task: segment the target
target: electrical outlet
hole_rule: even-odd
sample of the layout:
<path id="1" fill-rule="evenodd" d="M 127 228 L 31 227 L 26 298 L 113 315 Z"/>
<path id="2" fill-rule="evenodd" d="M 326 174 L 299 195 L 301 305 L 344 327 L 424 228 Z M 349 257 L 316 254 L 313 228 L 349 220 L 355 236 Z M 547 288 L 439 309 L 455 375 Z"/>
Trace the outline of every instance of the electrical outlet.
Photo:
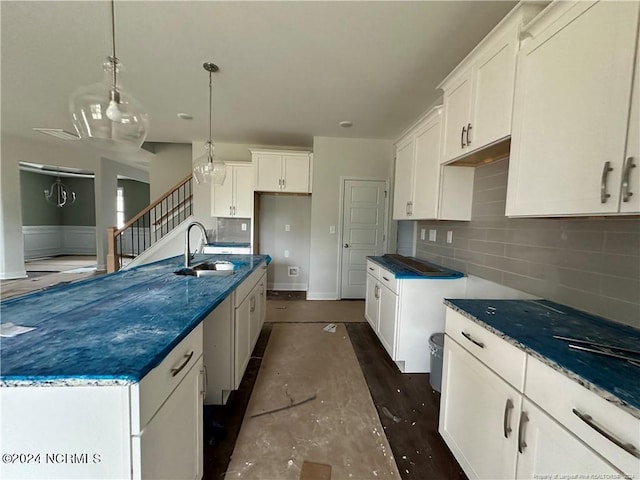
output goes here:
<path id="1" fill-rule="evenodd" d="M 451 231 L 447 231 L 447 235 L 446 240 L 447 243 L 452 243 L 453 237 L 453 232 Z"/>
<path id="2" fill-rule="evenodd" d="M 287 224 L 285 226 L 285 231 L 288 232 L 290 231 L 290 226 L 291 225 Z"/>
<path id="3" fill-rule="evenodd" d="M 434 242 L 436 241 L 436 230 L 434 229 L 430 229 L 429 232 L 429 241 Z"/>
<path id="4" fill-rule="evenodd" d="M 288 267 L 288 276 L 291 277 L 298 277 L 299 275 L 299 267 L 295 266 L 291 267 L 292 266 Z"/>
<path id="5" fill-rule="evenodd" d="M 330 225 L 329 228 L 329 233 L 331 234 L 335 234 L 336 232 L 336 230 L 335 225 Z"/>
<path id="6" fill-rule="evenodd" d="M 420 232 L 420 238 L 421 240 L 425 240 L 426 238 L 426 229 L 424 228 L 422 228 Z"/>
<path id="7" fill-rule="evenodd" d="M 246 231 L 247 229 L 247 225 L 246 223 L 242 223 L 241 225 L 241 229 L 242 231 Z"/>
<path id="8" fill-rule="evenodd" d="M 287 258 L 289 257 L 289 250 L 285 250 L 284 253 L 284 257 Z"/>

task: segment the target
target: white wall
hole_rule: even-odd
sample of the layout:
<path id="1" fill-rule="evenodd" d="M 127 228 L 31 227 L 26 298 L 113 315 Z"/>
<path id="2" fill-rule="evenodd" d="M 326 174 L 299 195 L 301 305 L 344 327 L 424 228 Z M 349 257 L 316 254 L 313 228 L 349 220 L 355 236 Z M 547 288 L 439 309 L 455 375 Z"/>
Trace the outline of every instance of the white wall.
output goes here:
<path id="1" fill-rule="evenodd" d="M 192 144 L 179 144 L 157 143 L 155 149 L 155 155 L 149 166 L 150 198 L 152 202 L 159 198 L 178 182 L 191 173 L 192 169 Z"/>
<path id="2" fill-rule="evenodd" d="M 273 258 L 268 268 L 267 288 L 271 290 L 307 290 L 309 274 L 310 230 L 311 196 L 263 194 L 260 197 L 260 219 L 259 226 L 260 254 L 268 254 Z M 289 277 L 288 267 L 298 267 L 298 277 Z M 285 230 L 285 225 L 289 225 L 289 231 Z M 285 251 L 289 253 L 285 258 Z"/>
<path id="3" fill-rule="evenodd" d="M 98 259 L 98 268 L 103 269 L 106 263 L 106 227 L 115 225 L 115 212 L 117 184 L 118 175 L 145 182 L 150 181 L 144 165 L 152 155 L 147 152 L 142 151 L 126 159 L 115 155 L 108 155 L 117 160 L 139 162 L 140 168 L 105 158 L 106 153 L 100 153 L 81 146 L 76 142 L 66 143 L 61 140 L 39 142 L 3 135 L 1 140 L 0 171 L 1 184 L 0 203 L 0 278 L 5 279 L 25 277 L 23 238 L 22 232 L 21 197 L 19 175 L 19 162 L 28 162 L 47 165 L 76 168 L 95 172 L 96 212 L 96 248 Z"/>
<path id="4" fill-rule="evenodd" d="M 339 253 L 342 242 L 340 235 L 340 201 L 341 177 L 378 179 L 392 181 L 392 174 L 395 149 L 392 141 L 364 139 L 319 137 L 314 137 L 313 188 L 311 212 L 311 231 L 308 299 L 339 299 Z M 393 227 L 387 237 L 390 241 L 387 250 L 395 250 L 395 231 Z M 329 225 L 336 226 L 336 234 L 329 234 Z"/>

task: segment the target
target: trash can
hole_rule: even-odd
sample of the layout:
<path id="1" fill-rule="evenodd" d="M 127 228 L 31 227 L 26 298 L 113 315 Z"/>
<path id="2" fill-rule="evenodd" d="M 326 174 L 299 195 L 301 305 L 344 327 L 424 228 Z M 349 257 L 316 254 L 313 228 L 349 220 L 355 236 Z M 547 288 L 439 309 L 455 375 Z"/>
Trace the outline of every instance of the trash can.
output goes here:
<path id="1" fill-rule="evenodd" d="M 429 339 L 429 347 L 431 354 L 431 360 L 430 383 L 433 389 L 441 393 L 443 357 L 444 337 L 444 333 L 433 333 Z"/>

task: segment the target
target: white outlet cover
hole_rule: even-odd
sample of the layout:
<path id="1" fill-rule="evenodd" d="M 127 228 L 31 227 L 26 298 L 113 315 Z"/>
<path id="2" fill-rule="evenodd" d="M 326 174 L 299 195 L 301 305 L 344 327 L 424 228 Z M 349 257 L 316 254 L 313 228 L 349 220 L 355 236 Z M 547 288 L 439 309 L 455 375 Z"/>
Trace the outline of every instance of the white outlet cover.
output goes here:
<path id="1" fill-rule="evenodd" d="M 284 257 L 287 258 L 289 257 L 289 252 L 290 251 L 286 250 L 284 252 Z"/>
<path id="2" fill-rule="evenodd" d="M 287 224 L 285 226 L 285 231 L 289 232 L 290 230 L 290 226 L 291 225 Z"/>
<path id="3" fill-rule="evenodd" d="M 246 231 L 247 229 L 247 225 L 246 223 L 242 223 L 241 225 L 241 229 L 242 231 Z"/>
<path id="4" fill-rule="evenodd" d="M 447 231 L 447 235 L 446 240 L 447 243 L 452 243 L 453 233 L 453 231 Z"/>
<path id="5" fill-rule="evenodd" d="M 336 232 L 335 225 L 330 225 L 329 228 L 329 233 L 331 234 L 335 234 Z"/>
<path id="6" fill-rule="evenodd" d="M 430 229 L 429 232 L 429 241 L 434 242 L 436 241 L 436 232 L 438 232 L 434 229 Z"/>
<path id="7" fill-rule="evenodd" d="M 425 240 L 426 236 L 426 229 L 424 228 L 422 228 L 420 232 L 420 238 L 421 240 Z"/>

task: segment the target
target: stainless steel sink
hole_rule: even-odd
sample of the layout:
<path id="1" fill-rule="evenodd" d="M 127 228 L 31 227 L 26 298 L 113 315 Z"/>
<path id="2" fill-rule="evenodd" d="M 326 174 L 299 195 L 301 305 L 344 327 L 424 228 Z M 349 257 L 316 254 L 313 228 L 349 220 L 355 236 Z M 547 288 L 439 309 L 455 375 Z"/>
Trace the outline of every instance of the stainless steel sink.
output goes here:
<path id="1" fill-rule="evenodd" d="M 200 277 L 201 276 L 226 276 L 235 274 L 235 266 L 233 263 L 224 261 L 217 261 L 213 262 L 203 262 L 188 268 L 184 268 L 173 273 L 180 275 L 188 275 Z"/>

